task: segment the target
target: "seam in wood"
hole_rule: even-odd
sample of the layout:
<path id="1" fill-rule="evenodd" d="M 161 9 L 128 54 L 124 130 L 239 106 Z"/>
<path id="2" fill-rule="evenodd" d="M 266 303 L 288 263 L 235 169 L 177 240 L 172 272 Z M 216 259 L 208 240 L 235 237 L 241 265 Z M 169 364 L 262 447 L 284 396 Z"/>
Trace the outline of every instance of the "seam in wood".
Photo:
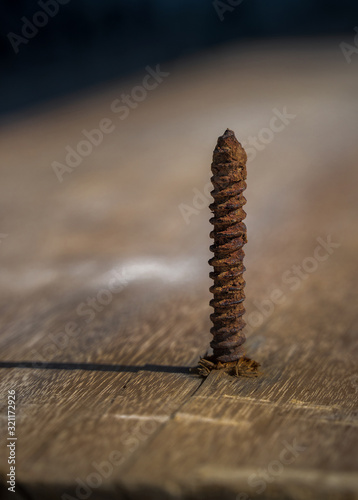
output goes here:
<path id="1" fill-rule="evenodd" d="M 146 415 L 126 414 L 114 414 L 112 416 L 118 419 L 140 420 L 154 420 L 160 422 L 165 422 L 170 419 L 170 416 L 152 415 Z"/>
<path id="2" fill-rule="evenodd" d="M 211 423 L 217 425 L 224 425 L 241 426 L 245 423 L 248 428 L 251 424 L 247 421 L 237 421 L 230 419 L 219 419 L 190 414 L 188 413 L 184 413 L 178 412 L 174 419 L 177 420 L 188 420 L 200 422 L 205 423 Z"/>
<path id="3" fill-rule="evenodd" d="M 280 476 L 276 478 L 276 482 L 283 484 L 287 481 L 298 480 L 302 481 L 301 484 L 306 484 L 313 485 L 313 483 L 319 483 L 320 487 L 323 483 L 328 488 L 338 485 L 340 487 L 343 482 L 347 488 L 357 491 L 358 487 L 357 476 L 355 472 L 337 472 L 328 470 L 300 468 L 290 466 L 284 469 Z M 240 466 L 236 467 L 214 467 L 209 465 L 201 467 L 198 471 L 199 477 L 211 478 L 213 482 L 222 480 L 226 483 L 239 483 L 244 478 L 246 482 L 249 476 L 257 472 L 257 467 L 244 467 Z"/>

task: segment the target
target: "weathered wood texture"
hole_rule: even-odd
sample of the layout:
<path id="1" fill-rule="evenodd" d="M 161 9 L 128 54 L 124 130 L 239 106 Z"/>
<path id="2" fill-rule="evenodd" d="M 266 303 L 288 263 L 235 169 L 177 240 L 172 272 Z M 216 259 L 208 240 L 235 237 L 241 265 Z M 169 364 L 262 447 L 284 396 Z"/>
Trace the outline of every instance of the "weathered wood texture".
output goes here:
<path id="1" fill-rule="evenodd" d="M 50 498 L 133 499 L 230 499 L 276 498 L 302 500 L 358 498 L 357 459 L 358 436 L 357 305 L 358 278 L 357 199 L 357 64 L 347 64 L 336 40 L 327 40 L 324 46 L 314 41 L 298 44 L 228 48 L 192 60 L 161 68 L 171 73 L 123 122 L 109 110 L 112 100 L 141 82 L 143 75 L 48 109 L 37 109 L 2 126 L 0 140 L 2 158 L 0 194 L 2 239 L 0 244 L 1 350 L 1 470 L 3 485 L 8 471 L 5 437 L 7 389 L 17 390 L 17 491 L 8 498 L 39 500 Z M 209 201 L 200 196 L 209 181 L 211 154 L 217 137 L 228 127 L 234 129 L 239 140 L 247 144 L 249 136 L 259 137 L 259 148 L 248 163 L 247 220 L 249 242 L 245 248 L 248 354 L 261 363 L 264 374 L 258 379 L 234 379 L 216 372 L 203 381 L 188 372 L 209 345 Z M 102 118 L 112 118 L 116 129 L 60 183 L 51 168 L 51 161 L 64 161 L 66 145 L 76 146 L 84 129 L 94 129 Z M 179 209 L 181 204 L 194 205 L 195 211 L 186 223 Z M 285 111 L 292 115 L 286 122 L 272 121 L 276 110 Z M 92 315 L 82 303 L 92 298 Z M 273 123 L 278 132 L 261 132 Z"/>

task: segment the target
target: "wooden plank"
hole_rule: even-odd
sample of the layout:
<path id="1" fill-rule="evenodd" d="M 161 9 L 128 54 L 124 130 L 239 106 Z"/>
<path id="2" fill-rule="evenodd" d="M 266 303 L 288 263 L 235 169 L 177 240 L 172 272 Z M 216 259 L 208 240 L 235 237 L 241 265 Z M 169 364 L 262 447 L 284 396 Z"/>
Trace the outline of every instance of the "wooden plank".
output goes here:
<path id="1" fill-rule="evenodd" d="M 235 380 L 222 373 L 212 373 L 191 399 L 176 413 L 174 418 L 137 458 L 125 476 L 134 499 L 151 492 L 150 498 L 156 498 L 158 485 L 164 483 L 167 490 L 187 498 L 217 498 L 218 491 L 225 492 L 228 497 L 251 498 L 264 494 L 269 498 L 338 498 L 358 496 L 357 461 L 357 384 L 358 374 L 355 349 L 358 324 L 351 300 L 352 284 L 348 276 L 340 276 L 345 287 L 340 287 L 340 306 L 325 307 L 324 301 L 329 303 L 330 283 L 342 270 L 339 262 L 331 260 L 329 275 L 314 274 L 304 284 L 293 300 L 281 305 L 261 328 L 257 329 L 250 340 L 250 355 L 262 361 L 264 373 L 260 379 Z M 297 444 L 297 456 L 291 455 L 292 462 L 285 464 L 285 450 Z M 318 286 L 323 287 L 316 301 L 309 301 L 306 297 L 313 297 Z M 146 456 L 155 456 L 157 450 L 161 451 L 155 462 L 149 463 Z"/>
<path id="2" fill-rule="evenodd" d="M 7 215 L 1 222 L 0 258 L 4 268 L 0 278 L 0 298 L 4 299 L 0 319 L 0 427 L 6 432 L 6 404 L 8 387 L 17 389 L 18 500 L 89 496 L 93 499 L 165 498 L 246 500 L 250 498 L 335 499 L 358 498 L 357 465 L 357 314 L 355 304 L 357 289 L 356 185 L 358 181 L 355 101 L 358 76 L 356 67 L 346 64 L 334 39 L 328 49 L 314 44 L 285 47 L 250 47 L 240 56 L 235 48 L 225 48 L 206 59 L 173 65 L 167 80 L 105 138 L 105 142 L 59 183 L 50 165 L 53 160 L 61 161 L 67 144 L 75 145 L 81 138 L 81 130 L 95 128 L 102 118 L 111 116 L 110 103 L 121 93 L 137 84 L 137 77 L 74 102 L 69 101 L 2 126 L 0 140 L 3 156 L 0 206 Z M 258 379 L 233 379 L 215 372 L 204 381 L 187 372 L 206 351 L 210 339 L 208 257 L 210 223 L 205 191 L 210 175 L 211 152 L 217 136 L 229 125 L 243 142 L 258 134 L 284 109 L 294 117 L 248 163 L 247 220 L 249 243 L 245 248 L 248 354 L 262 363 L 264 375 Z M 182 203 L 195 208 L 188 221 L 181 214 Z M 7 473 L 6 454 L 0 453 L 1 476 Z M 295 442 L 302 450 L 286 452 Z"/>

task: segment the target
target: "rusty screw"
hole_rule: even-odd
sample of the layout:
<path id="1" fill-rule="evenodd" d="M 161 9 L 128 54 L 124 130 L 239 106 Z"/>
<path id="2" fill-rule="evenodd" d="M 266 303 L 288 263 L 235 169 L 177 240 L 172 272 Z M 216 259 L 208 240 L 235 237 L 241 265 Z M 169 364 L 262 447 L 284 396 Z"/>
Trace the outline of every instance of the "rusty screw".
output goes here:
<path id="1" fill-rule="evenodd" d="M 214 242 L 209 249 L 214 253 L 214 257 L 208 263 L 213 266 L 214 270 L 209 276 L 214 280 L 214 284 L 210 289 L 214 296 L 210 303 L 214 310 L 211 319 L 214 326 L 210 329 L 214 337 L 211 343 L 214 353 L 214 360 L 222 362 L 236 361 L 244 355 L 242 345 L 246 340 L 242 330 L 246 324 L 242 317 L 245 311 L 243 303 L 245 297 L 244 290 L 245 282 L 243 276 L 245 269 L 243 262 L 244 255 L 243 246 L 247 241 L 247 231 L 243 219 L 247 216 L 243 208 L 246 200 L 242 194 L 246 187 L 246 165 L 247 155 L 231 130 L 226 130 L 224 134 L 219 138 L 213 154 L 212 171 L 213 175 L 211 179 L 214 189 L 211 193 L 215 201 L 209 206 L 214 215 L 210 220 L 214 227 L 210 235 Z"/>
<path id="2" fill-rule="evenodd" d="M 243 330 L 245 323 L 242 317 L 245 311 L 243 303 L 245 296 L 244 292 L 245 282 L 243 275 L 245 268 L 243 262 L 244 255 L 243 247 L 247 240 L 247 233 L 246 226 L 243 221 L 246 216 L 243 206 L 246 202 L 243 192 L 246 187 L 246 164 L 247 156 L 245 151 L 231 130 L 227 129 L 223 135 L 219 137 L 213 155 L 211 180 L 214 188 L 211 193 L 215 201 L 209 206 L 214 215 L 210 220 L 214 227 L 210 235 L 214 242 L 209 249 L 214 253 L 214 257 L 209 260 L 209 264 L 213 266 L 214 270 L 209 276 L 215 281 L 210 290 L 213 294 L 213 299 L 209 302 L 215 311 L 210 317 L 213 324 L 211 331 L 213 338 L 211 345 L 214 354 L 199 361 L 199 373 L 206 376 L 212 369 L 229 368 L 234 375 L 257 376 L 259 364 L 244 356 L 244 350 L 242 346 L 246 339 Z"/>

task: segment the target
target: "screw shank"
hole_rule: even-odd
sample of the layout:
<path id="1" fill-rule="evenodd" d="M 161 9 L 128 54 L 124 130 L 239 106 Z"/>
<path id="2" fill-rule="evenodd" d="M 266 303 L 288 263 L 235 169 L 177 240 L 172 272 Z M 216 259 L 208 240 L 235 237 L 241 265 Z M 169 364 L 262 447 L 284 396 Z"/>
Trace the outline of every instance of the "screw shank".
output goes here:
<path id="1" fill-rule="evenodd" d="M 245 268 L 243 264 L 244 255 L 243 246 L 247 241 L 247 231 L 243 220 L 246 216 L 243 206 L 247 202 L 242 193 L 246 187 L 246 164 L 247 156 L 245 151 L 231 130 L 227 130 L 218 140 L 213 156 L 211 180 L 214 188 L 211 193 L 214 200 L 210 206 L 213 216 L 210 221 L 213 225 L 213 231 L 209 234 L 214 241 L 210 248 L 214 255 L 208 262 L 214 269 L 209 276 L 215 281 L 210 291 L 214 294 L 210 304 L 214 309 L 214 313 L 210 316 L 213 323 L 211 330 L 213 335 L 212 346 L 215 360 L 222 362 L 235 361 L 243 357 L 243 349 L 242 345 L 245 341 L 243 330 L 245 323 L 242 317 L 245 311 L 243 303 L 245 297 L 244 290 L 245 282 L 243 275 Z"/>

